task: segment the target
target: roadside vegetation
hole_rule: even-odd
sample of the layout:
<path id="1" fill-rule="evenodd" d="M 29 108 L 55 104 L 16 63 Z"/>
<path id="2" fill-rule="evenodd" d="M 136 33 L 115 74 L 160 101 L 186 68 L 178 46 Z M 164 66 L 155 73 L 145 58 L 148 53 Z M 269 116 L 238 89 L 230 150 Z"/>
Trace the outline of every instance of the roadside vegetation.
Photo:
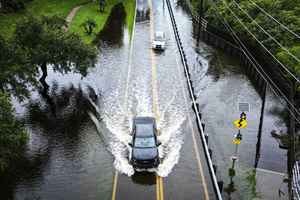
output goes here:
<path id="1" fill-rule="evenodd" d="M 24 8 L 18 10 L 14 12 L 7 12 L 4 10 L 0 10 L 0 35 L 5 38 L 10 38 L 13 34 L 17 23 L 23 21 L 25 17 L 31 15 L 37 18 L 41 18 L 43 16 L 58 16 L 62 18 L 66 18 L 69 13 L 72 9 L 72 8 L 76 6 L 87 2 L 87 0 L 67 0 L 63 1 L 59 0 L 34 0 L 27 2 L 25 0 Z"/>
<path id="2" fill-rule="evenodd" d="M 299 1 L 293 0 L 280 0 L 276 1 L 264 0 L 254 0 L 250 1 L 246 0 L 234 1 L 227 1 L 224 0 L 216 2 L 217 10 L 211 4 L 205 15 L 209 22 L 222 31 L 226 32 L 226 29 L 216 12 L 219 12 L 224 19 L 232 26 L 242 40 L 247 41 L 247 44 L 254 46 L 260 46 L 255 40 L 246 30 L 230 11 L 230 8 L 243 23 L 257 38 L 260 41 L 284 64 L 290 68 L 295 73 L 300 77 L 300 63 L 298 62 L 289 55 L 286 50 L 282 48 L 278 45 L 254 23 L 256 22 L 268 32 L 273 37 L 281 43 L 282 45 L 299 59 L 300 59 L 300 40 L 287 31 L 282 28 L 266 15 L 256 6 L 252 2 L 254 2 L 276 19 L 282 23 L 295 33 L 300 33 L 300 20 L 299 16 L 300 10 L 300 6 Z M 253 18 L 255 22 L 250 19 L 237 5 L 237 4 Z"/>
<path id="3" fill-rule="evenodd" d="M 85 43 L 90 44 L 94 41 L 97 35 L 103 28 L 110 14 L 113 7 L 123 1 L 117 0 L 107 0 L 106 5 L 104 10 L 105 11 L 100 13 L 99 4 L 98 2 L 93 2 L 85 5 L 81 7 L 72 21 L 69 31 L 79 34 Z M 123 3 L 126 13 L 126 22 L 129 32 L 130 36 L 132 32 L 135 10 L 135 0 L 124 0 Z M 86 33 L 85 29 L 81 25 L 87 22 L 85 21 L 92 19 L 96 24 L 95 28 L 91 34 Z"/>
<path id="4" fill-rule="evenodd" d="M 92 2 L 81 7 L 79 11 L 76 14 L 70 25 L 69 31 L 75 33 L 76 33 L 82 38 L 85 43 L 89 44 L 93 42 L 96 37 L 97 33 L 101 31 L 104 26 L 106 21 L 110 14 L 110 12 L 114 5 L 115 5 L 121 1 L 118 0 L 106 0 L 106 5 L 104 11 L 100 13 L 99 5 L 99 1 Z M 96 25 L 93 32 L 91 34 L 87 34 L 85 30 L 82 25 L 83 24 L 88 20 L 93 19 L 94 22 L 95 20 Z"/>
<path id="5" fill-rule="evenodd" d="M 0 175 L 12 166 L 15 160 L 21 156 L 20 153 L 27 141 L 28 135 L 22 123 L 18 120 L 14 114 L 14 109 L 10 99 L 15 98 L 22 101 L 30 97 L 31 90 L 38 89 L 42 96 L 49 96 L 48 85 L 46 81 L 47 73 L 47 68 L 50 64 L 55 71 L 62 73 L 75 72 L 85 76 L 89 67 L 93 67 L 97 52 L 92 43 L 96 36 L 103 28 L 110 14 L 112 8 L 117 4 L 122 2 L 127 13 L 126 18 L 127 26 L 131 34 L 132 31 L 135 8 L 135 0 L 106 0 L 105 8 L 100 13 L 99 1 L 83 0 L 0 0 L 1 9 L 0 10 L 0 121 Z M 67 24 L 66 19 L 72 9 L 78 6 L 81 6 L 66 31 Z"/>
<path id="6" fill-rule="evenodd" d="M 53 17 L 46 17 L 40 18 L 29 17 L 16 24 L 16 28 L 11 39 L 5 39 L 0 36 L 0 105 L 0 174 L 16 159 L 20 156 L 18 152 L 26 142 L 27 135 L 21 123 L 14 117 L 11 101 L 12 95 L 21 101 L 30 97 L 30 90 L 37 88 L 41 91 L 41 95 L 47 96 L 49 87 L 46 82 L 48 64 L 52 65 L 54 70 L 63 73 L 72 72 L 77 72 L 85 76 L 88 68 L 93 66 L 96 56 L 96 52 L 92 47 L 85 44 L 81 41 L 80 37 L 72 33 L 66 33 L 63 28 L 64 23 L 64 19 L 55 16 Z M 42 72 L 40 75 L 38 68 Z"/>
<path id="7" fill-rule="evenodd" d="M 126 22 L 130 37 L 132 34 L 135 14 L 136 1 L 134 0 L 124 0 L 123 3 L 125 8 L 126 14 Z"/>

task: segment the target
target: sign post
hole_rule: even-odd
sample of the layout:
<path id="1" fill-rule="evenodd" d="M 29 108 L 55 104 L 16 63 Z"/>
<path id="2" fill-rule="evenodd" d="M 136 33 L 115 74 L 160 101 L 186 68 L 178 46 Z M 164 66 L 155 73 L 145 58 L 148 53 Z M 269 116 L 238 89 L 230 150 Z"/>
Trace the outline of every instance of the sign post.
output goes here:
<path id="1" fill-rule="evenodd" d="M 242 135 L 240 129 L 245 128 L 247 127 L 246 114 L 247 113 L 243 112 L 240 115 L 240 119 L 235 120 L 234 123 L 235 126 L 238 130 L 238 132 L 235 136 L 234 134 L 234 138 L 232 142 L 234 145 L 235 143 L 235 150 L 233 156 L 231 157 L 232 161 L 232 169 L 234 169 L 236 160 L 238 159 L 238 147 L 240 144 L 242 139 Z"/>

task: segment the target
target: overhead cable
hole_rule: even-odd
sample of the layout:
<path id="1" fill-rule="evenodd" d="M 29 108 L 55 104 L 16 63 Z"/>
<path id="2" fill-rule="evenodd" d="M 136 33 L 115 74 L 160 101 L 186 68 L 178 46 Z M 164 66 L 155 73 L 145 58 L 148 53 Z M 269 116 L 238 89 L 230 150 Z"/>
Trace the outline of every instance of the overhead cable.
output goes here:
<path id="1" fill-rule="evenodd" d="M 276 43 L 285 51 L 293 58 L 299 63 L 300 63 L 300 59 L 289 51 L 286 47 L 285 47 L 276 39 L 262 27 L 257 23 L 255 19 L 254 19 L 242 8 L 241 7 L 235 0 L 232 0 L 235 5 L 251 20 L 267 35 Z"/>
<path id="2" fill-rule="evenodd" d="M 266 15 L 271 19 L 274 21 L 287 31 L 293 35 L 298 39 L 300 40 L 300 36 L 296 33 L 288 28 L 287 26 L 283 24 L 279 21 L 276 19 L 261 7 L 257 4 L 251 0 L 247 0 L 249 1 L 254 5 L 262 12 Z"/>
<path id="3" fill-rule="evenodd" d="M 287 68 L 282 62 L 277 59 L 275 55 L 273 55 L 273 53 L 258 39 L 248 28 L 237 16 L 227 4 L 227 3 L 222 0 L 221 1 L 231 13 L 238 21 L 251 36 L 266 50 L 280 66 L 292 77 L 296 80 L 296 82 L 300 83 L 300 80 Z"/>
<path id="4" fill-rule="evenodd" d="M 269 87 L 273 92 L 277 97 L 278 95 L 280 102 L 282 99 L 280 98 L 284 98 L 286 104 L 287 103 L 288 104 L 287 109 L 298 123 L 300 123 L 300 120 L 295 116 L 295 112 L 299 117 L 300 115 L 297 109 L 287 98 L 283 93 L 273 81 L 266 73 L 261 66 L 252 55 L 244 44 L 239 38 L 235 32 L 231 27 L 225 18 L 224 18 L 220 15 L 219 11 L 216 7 L 215 2 L 211 1 L 214 7 L 217 12 L 217 15 L 221 18 L 221 22 L 225 25 L 226 29 L 232 34 L 234 40 L 241 46 L 241 50 L 251 63 L 258 73 L 264 80 L 269 86 Z M 257 68 L 258 66 L 260 70 Z M 274 86 L 276 90 L 273 88 Z M 293 110 L 289 109 L 292 108 Z M 279 92 L 280 94 L 277 93 Z"/>

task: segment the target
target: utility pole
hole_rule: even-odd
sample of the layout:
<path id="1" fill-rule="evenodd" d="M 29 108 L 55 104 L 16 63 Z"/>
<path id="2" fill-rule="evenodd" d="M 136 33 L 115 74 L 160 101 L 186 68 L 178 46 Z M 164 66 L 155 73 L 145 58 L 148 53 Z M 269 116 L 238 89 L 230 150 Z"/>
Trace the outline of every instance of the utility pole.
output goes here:
<path id="1" fill-rule="evenodd" d="M 291 106 L 288 105 L 290 109 L 289 122 L 290 120 L 289 127 L 289 142 L 288 159 L 288 163 L 289 181 L 289 187 L 288 185 L 289 190 L 289 194 L 291 199 L 293 199 L 292 182 L 293 178 L 293 174 L 292 170 L 295 162 L 295 138 L 296 140 L 295 133 L 295 120 L 296 114 L 293 109 L 294 109 L 295 105 L 294 101 L 295 97 L 296 85 L 294 81 L 289 81 L 291 82 L 290 97 Z"/>
<path id="2" fill-rule="evenodd" d="M 265 106 L 266 96 L 267 83 L 264 83 L 262 96 L 262 102 L 260 118 L 259 127 L 257 137 L 256 152 L 254 168 L 256 169 L 257 168 L 260 157 L 260 153 L 261 143 L 262 130 L 264 115 L 264 110 Z"/>

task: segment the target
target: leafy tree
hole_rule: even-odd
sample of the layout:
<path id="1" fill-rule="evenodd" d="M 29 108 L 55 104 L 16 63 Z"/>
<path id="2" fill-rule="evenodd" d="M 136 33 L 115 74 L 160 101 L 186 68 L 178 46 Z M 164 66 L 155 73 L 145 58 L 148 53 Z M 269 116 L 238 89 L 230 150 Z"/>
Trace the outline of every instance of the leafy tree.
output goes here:
<path id="1" fill-rule="evenodd" d="M 94 27 L 95 29 L 97 25 L 95 21 L 96 20 L 90 19 L 88 19 L 80 25 L 84 28 L 85 32 L 89 35 L 91 35 L 94 29 Z"/>
<path id="2" fill-rule="evenodd" d="M 45 87 L 48 87 L 45 81 L 47 74 L 47 68 L 49 65 L 53 66 L 53 69 L 62 73 L 66 73 L 71 71 L 78 72 L 85 76 L 87 72 L 88 67 L 92 66 L 96 57 L 96 52 L 94 48 L 83 43 L 78 35 L 71 33 L 66 33 L 63 28 L 64 20 L 57 17 L 43 17 L 41 20 L 33 17 L 29 17 L 16 25 L 15 40 L 17 44 L 26 54 L 28 60 L 33 67 L 38 68 L 40 67 L 43 74 L 40 80 Z"/>
<path id="3" fill-rule="evenodd" d="M 27 135 L 23 128 L 23 126 L 16 120 L 14 115 L 13 114 L 13 110 L 12 106 L 10 102 L 10 98 L 8 94 L 1 92 L 0 93 L 0 173 L 4 171 L 9 165 L 9 164 L 17 158 L 18 158 L 21 147 L 26 143 L 27 139 Z"/>
<path id="4" fill-rule="evenodd" d="M 252 46 L 257 46 L 255 40 L 238 21 L 229 10 L 227 6 L 234 12 L 249 30 L 275 55 L 286 65 L 290 67 L 298 75 L 300 75 L 300 67 L 299 63 L 294 62 L 292 57 L 289 55 L 256 25 L 252 20 L 248 18 L 246 14 L 236 6 L 232 0 L 223 0 L 217 2 L 217 9 L 223 18 L 220 20 L 215 8 L 211 6 L 206 14 L 208 21 L 220 30 L 226 32 L 226 29 L 221 20 L 225 19 L 233 28 L 238 35 L 242 39 Z M 244 10 L 262 27 L 281 43 L 286 48 L 293 52 L 300 59 L 299 51 L 300 41 L 288 32 L 281 28 L 254 5 L 249 0 L 239 0 L 238 3 L 240 7 Z M 252 0 L 271 15 L 284 24 L 291 30 L 297 33 L 300 33 L 300 20 L 299 16 L 300 10 L 300 5 L 298 0 Z"/>
<path id="5" fill-rule="evenodd" d="M 31 0 L 0 0 L 0 4 L 3 9 L 7 12 L 15 12 L 17 11 L 25 8 L 25 3 Z"/>
<path id="6" fill-rule="evenodd" d="M 36 70 L 29 66 L 25 57 L 21 49 L 17 47 L 17 46 L 10 42 L 5 40 L 0 36 L 0 53 L 1 51 L 0 58 L 0 90 L 2 93 L 5 92 L 12 94 L 22 100 L 24 97 L 28 97 L 28 85 L 34 85 L 36 82 Z"/>
<path id="7" fill-rule="evenodd" d="M 8 41 L 0 37 L 0 129 L 0 174 L 20 155 L 19 152 L 27 141 L 27 135 L 21 123 L 17 121 L 13 113 L 14 111 L 10 102 L 10 95 L 18 96 L 21 100 L 29 96 L 29 87 L 37 85 L 38 68 L 41 68 L 43 74 L 40 80 L 44 86 L 45 91 L 49 89 L 45 80 L 47 73 L 47 65 L 53 66 L 54 70 L 64 73 L 71 71 L 79 72 L 83 75 L 86 75 L 88 67 L 93 65 L 96 55 L 95 49 L 89 46 L 85 45 L 77 35 L 66 33 L 62 28 L 65 24 L 65 20 L 55 16 L 53 17 L 43 17 L 39 19 L 32 17 L 28 17 L 18 24 L 12 41 Z"/>
<path id="8" fill-rule="evenodd" d="M 284 63 L 286 64 L 298 74 L 300 74 L 300 63 L 293 59 L 292 60 L 289 54 L 285 51 L 281 49 L 280 49 L 278 53 L 277 52 L 277 57 Z M 300 46 L 294 46 L 288 50 L 290 51 L 290 52 L 299 58 L 300 58 Z"/>

